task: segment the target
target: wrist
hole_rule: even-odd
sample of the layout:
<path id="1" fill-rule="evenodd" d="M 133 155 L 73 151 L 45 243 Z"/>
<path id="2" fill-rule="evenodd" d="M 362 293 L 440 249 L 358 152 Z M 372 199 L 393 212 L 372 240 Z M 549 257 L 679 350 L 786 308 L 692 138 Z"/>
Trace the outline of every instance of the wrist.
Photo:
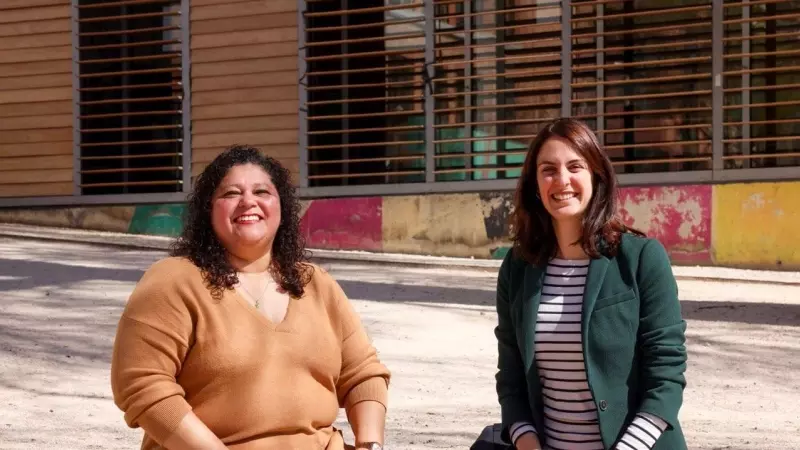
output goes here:
<path id="1" fill-rule="evenodd" d="M 381 443 L 377 442 L 357 442 L 355 446 L 355 449 L 360 450 L 383 450 L 383 446 Z"/>

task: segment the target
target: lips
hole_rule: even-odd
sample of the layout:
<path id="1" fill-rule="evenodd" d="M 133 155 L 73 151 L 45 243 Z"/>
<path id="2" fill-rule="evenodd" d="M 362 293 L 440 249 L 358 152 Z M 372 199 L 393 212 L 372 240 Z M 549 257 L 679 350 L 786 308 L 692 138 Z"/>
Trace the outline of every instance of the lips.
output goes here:
<path id="1" fill-rule="evenodd" d="M 574 192 L 567 192 L 569 193 L 564 193 L 552 194 L 551 196 L 554 200 L 561 201 L 565 201 L 574 198 L 578 196 L 578 194 Z"/>
<path id="2" fill-rule="evenodd" d="M 249 224 L 258 222 L 263 219 L 259 216 L 255 214 L 249 214 L 245 215 L 242 215 L 234 219 L 235 224 L 236 223 L 243 224 Z"/>

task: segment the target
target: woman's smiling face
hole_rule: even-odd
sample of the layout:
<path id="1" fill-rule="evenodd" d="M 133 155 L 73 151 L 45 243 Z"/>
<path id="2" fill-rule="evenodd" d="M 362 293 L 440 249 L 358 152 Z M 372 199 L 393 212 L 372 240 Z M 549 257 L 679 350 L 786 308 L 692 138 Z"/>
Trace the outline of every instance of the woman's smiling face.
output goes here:
<path id="1" fill-rule="evenodd" d="M 546 210 L 555 221 L 572 221 L 582 219 L 592 197 L 593 191 L 592 183 L 593 179 L 588 162 L 577 152 L 572 148 L 568 141 L 558 137 L 550 137 L 542 146 L 537 156 L 537 183 L 539 195 Z"/>

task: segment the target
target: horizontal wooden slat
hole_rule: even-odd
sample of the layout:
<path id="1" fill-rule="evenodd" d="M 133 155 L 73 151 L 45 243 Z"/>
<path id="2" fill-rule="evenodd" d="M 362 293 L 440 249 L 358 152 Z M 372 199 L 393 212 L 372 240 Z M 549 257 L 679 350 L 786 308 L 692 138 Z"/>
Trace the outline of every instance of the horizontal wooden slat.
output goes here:
<path id="1" fill-rule="evenodd" d="M 253 58 L 264 58 L 292 56 L 297 59 L 298 46 L 296 42 L 286 42 L 285 43 L 263 44 L 204 49 L 197 49 L 192 52 L 192 64 L 215 62 L 241 60 Z"/>
<path id="2" fill-rule="evenodd" d="M 144 145 L 146 146 L 154 144 L 166 144 L 179 143 L 183 139 L 175 138 L 170 139 L 147 139 L 137 140 L 119 141 L 97 142 L 83 142 L 78 145 L 82 148 L 111 147 L 118 147 L 136 145 Z"/>
<path id="3" fill-rule="evenodd" d="M 160 180 L 158 181 L 140 181 L 118 182 L 90 183 L 81 183 L 79 187 L 86 188 L 118 187 L 131 186 L 163 186 L 178 185 L 182 184 L 182 180 Z"/>
<path id="4" fill-rule="evenodd" d="M 293 27 L 297 26 L 297 15 L 294 11 L 290 13 L 279 13 L 229 18 L 205 20 L 196 20 L 191 23 L 191 27 L 193 36 L 197 36 L 205 34 L 220 33 L 239 31 L 258 30 L 282 27 Z"/>
<path id="5" fill-rule="evenodd" d="M 335 17 L 371 13 L 393 11 L 411 9 L 419 9 L 423 8 L 424 4 L 423 2 L 417 2 L 413 1 L 408 3 L 397 5 L 391 5 L 376 7 L 371 7 L 343 10 L 320 12 L 306 12 L 305 17 Z"/>
<path id="6" fill-rule="evenodd" d="M 105 169 L 80 170 L 80 174 L 102 174 L 125 173 L 157 172 L 163 172 L 178 171 L 183 168 L 180 166 L 156 166 L 152 167 L 121 168 Z"/>
<path id="7" fill-rule="evenodd" d="M 289 158 L 291 157 L 278 157 L 273 151 L 273 147 L 264 152 L 270 156 L 275 157 L 292 175 L 293 182 L 297 182 L 299 177 L 299 169 L 300 165 L 298 157 Z M 210 160 L 207 162 L 192 162 L 192 177 L 198 176 L 210 162 Z"/>
<path id="8" fill-rule="evenodd" d="M 30 75 L 63 74 L 71 74 L 72 68 L 72 60 L 59 60 L 57 61 L 34 62 L 11 64 L 6 64 L 0 65 L 0 85 L 4 77 L 10 77 Z"/>
<path id="9" fill-rule="evenodd" d="M 38 156 L 16 157 L 6 157 L 0 158 L 0 179 L 2 179 L 2 171 L 20 170 L 55 169 L 72 169 L 73 159 L 73 155 L 59 155 L 57 156 Z"/>
<path id="10" fill-rule="evenodd" d="M 62 5 L 70 6 L 70 0 L 3 0 L 0 4 L 0 10 L 6 10 L 38 7 L 47 6 L 57 6 Z"/>
<path id="11" fill-rule="evenodd" d="M 14 34 L 9 36 L 4 37 L 0 32 L 0 49 L 11 50 L 15 49 L 38 48 L 45 48 L 55 46 L 62 46 L 71 42 L 71 34 L 68 32 L 56 32 L 58 33 L 40 34 L 31 36 L 25 35 L 18 35 Z M 3 27 L 0 27 L 1 32 Z"/>
<path id="12" fill-rule="evenodd" d="M 290 144 L 298 142 L 298 134 L 297 130 L 274 130 L 272 131 L 244 132 L 236 133 L 204 134 L 193 136 L 192 146 L 195 148 L 205 148 L 222 147 L 237 144 L 246 144 L 252 142 L 257 142 L 268 145 L 279 144 Z"/>
<path id="13" fill-rule="evenodd" d="M 62 46 L 28 49 L 0 50 L 0 64 L 11 63 L 19 63 L 41 61 L 51 61 L 61 59 L 72 60 L 72 47 L 68 45 Z"/>
<path id="14" fill-rule="evenodd" d="M 174 88 L 173 91 L 181 91 L 182 82 L 178 81 L 172 81 L 174 82 L 160 83 L 128 84 L 128 85 L 123 84 L 119 85 L 105 86 L 86 88 L 79 88 L 79 92 L 105 92 L 132 89 L 143 89 L 163 87 L 170 87 Z"/>
<path id="15" fill-rule="evenodd" d="M 264 102 L 242 103 L 223 105 L 201 106 L 192 108 L 192 117 L 196 120 L 218 118 L 249 117 L 269 115 L 294 114 L 298 113 L 298 101 L 276 101 L 274 102 Z"/>
<path id="16" fill-rule="evenodd" d="M 72 127 L 72 115 L 62 114 L 60 115 L 42 115 L 23 117 L 3 118 L 0 122 L 0 131 L 42 129 Z"/>
<path id="17" fill-rule="evenodd" d="M 192 129 L 193 136 L 197 136 L 208 133 L 243 132 L 275 130 L 297 130 L 299 121 L 298 115 L 279 115 L 277 116 L 262 116 L 241 118 L 225 119 L 197 120 L 193 120 Z"/>
<path id="18" fill-rule="evenodd" d="M 266 76 L 266 74 L 255 74 L 232 77 L 212 77 L 192 79 L 192 92 L 205 92 L 229 89 L 238 89 L 262 87 L 266 87 L 283 86 L 296 89 L 299 76 L 297 71 L 286 71 L 282 72 L 273 72 Z"/>
<path id="19" fill-rule="evenodd" d="M 272 29 L 222 33 L 218 34 L 193 36 L 191 43 L 191 49 L 215 48 L 240 45 L 248 45 L 285 42 L 297 42 L 297 28 L 293 27 L 273 28 Z"/>
<path id="20" fill-rule="evenodd" d="M 72 158 L 73 150 L 73 142 L 71 141 L 26 144 L 12 144 L 0 145 L 0 167 L 2 167 L 4 158 L 15 157 L 59 155 L 68 155 Z"/>
<path id="21" fill-rule="evenodd" d="M 15 37 L 19 39 L 24 38 L 33 41 L 52 34 L 61 34 L 64 32 L 70 33 L 71 29 L 71 22 L 67 19 L 54 19 L 52 20 L 44 20 L 29 22 L 12 22 L 0 24 L 0 37 Z M 40 46 L 32 42 L 31 47 Z"/>
<path id="22" fill-rule="evenodd" d="M 297 145 L 272 145 L 254 141 L 245 144 L 259 148 L 267 154 L 279 160 L 294 159 L 299 158 L 299 149 Z M 228 146 L 213 148 L 203 148 L 193 149 L 192 154 L 192 160 L 193 164 L 201 164 L 205 165 L 211 162 L 217 156 L 225 150 Z"/>
<path id="23" fill-rule="evenodd" d="M 272 101 L 289 100 L 298 100 L 299 94 L 297 89 L 288 89 L 284 87 L 262 88 L 241 89 L 225 90 L 195 93 L 192 98 L 192 106 L 203 106 L 219 104 L 246 102 Z"/>
<path id="24" fill-rule="evenodd" d="M 0 117 L 34 116 L 39 115 L 72 113 L 73 106 L 72 102 L 64 101 L 56 101 L 54 102 L 26 103 L 6 104 L 0 107 Z"/>
<path id="25" fill-rule="evenodd" d="M 180 16 L 180 11 L 160 11 L 162 12 L 143 13 L 139 13 L 116 15 L 82 18 L 78 19 L 79 23 L 91 23 L 112 22 L 116 22 L 126 20 L 131 20 L 151 18 L 155 18 L 176 16 Z"/>
<path id="26" fill-rule="evenodd" d="M 192 76 L 197 77 L 243 75 L 258 73 L 267 73 L 277 71 L 296 70 L 298 61 L 296 57 L 275 57 L 271 58 L 261 58 L 236 61 L 229 61 L 222 64 L 217 62 L 209 63 L 196 63 L 192 64 Z"/>
<path id="27" fill-rule="evenodd" d="M 46 102 L 64 100 L 72 100 L 72 89 L 67 87 L 61 87 L 57 88 L 47 88 L 0 91 L 0 104 L 17 103 Z"/>
<path id="28" fill-rule="evenodd" d="M 168 3 L 173 0 L 109 0 L 96 3 L 87 3 L 79 5 L 78 8 L 81 10 L 88 10 L 115 7 L 125 6 L 146 4 L 163 3 Z"/>
<path id="29" fill-rule="evenodd" d="M 173 153 L 157 153 L 139 154 L 117 155 L 93 156 L 83 156 L 79 158 L 82 160 L 89 161 L 112 160 L 131 160 L 138 159 L 136 160 L 154 159 L 177 158 L 183 155 L 179 152 L 175 152 Z"/>
<path id="30" fill-rule="evenodd" d="M 28 183 L 9 185 L 4 185 L 0 184 L 0 197 L 17 197 L 40 196 L 49 196 L 72 195 L 73 190 L 73 186 L 72 182 L 56 182 L 54 183 Z"/>
<path id="31" fill-rule="evenodd" d="M 54 6 L 30 8 L 7 10 L 0 14 L 0 23 L 11 23 L 28 22 L 67 18 L 71 18 L 71 10 L 69 5 L 64 5 L 60 6 Z"/>
<path id="32" fill-rule="evenodd" d="M 0 144 L 25 143 L 62 141 L 69 140 L 72 136 L 72 127 L 64 128 L 40 130 L 6 131 L 0 134 Z"/>
<path id="33" fill-rule="evenodd" d="M 5 184 L 35 184 L 45 180 L 49 183 L 58 182 L 72 182 L 73 178 L 73 170 L 71 168 L 67 169 L 39 170 L 38 169 L 30 170 L 3 171 L 0 178 L 0 185 Z"/>
<path id="34" fill-rule="evenodd" d="M 250 16 L 279 13 L 289 13 L 297 11 L 297 4 L 296 0 L 270 0 L 268 1 L 260 1 L 240 2 L 228 4 L 210 5 L 206 6 L 202 5 L 193 5 L 190 16 L 192 21 L 196 21 L 220 18 L 246 17 Z"/>

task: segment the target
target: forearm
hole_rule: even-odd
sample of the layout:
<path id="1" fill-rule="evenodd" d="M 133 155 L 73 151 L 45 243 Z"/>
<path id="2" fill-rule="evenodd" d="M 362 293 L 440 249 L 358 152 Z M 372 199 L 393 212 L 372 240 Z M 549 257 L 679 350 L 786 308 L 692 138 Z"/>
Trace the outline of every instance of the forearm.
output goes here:
<path id="1" fill-rule="evenodd" d="M 228 448 L 193 412 L 189 412 L 181 421 L 173 433 L 167 438 L 163 444 L 164 448 L 168 450 L 224 450 Z"/>
<path id="2" fill-rule="evenodd" d="M 364 442 L 375 442 L 383 444 L 384 440 L 386 409 L 380 402 L 367 400 L 359 402 L 351 407 L 347 412 L 348 418 L 356 440 L 356 444 Z"/>
<path id="3" fill-rule="evenodd" d="M 512 444 L 515 449 L 520 450 L 541 450 L 541 445 L 535 428 L 532 424 L 525 422 L 519 422 L 512 425 L 509 430 Z"/>

